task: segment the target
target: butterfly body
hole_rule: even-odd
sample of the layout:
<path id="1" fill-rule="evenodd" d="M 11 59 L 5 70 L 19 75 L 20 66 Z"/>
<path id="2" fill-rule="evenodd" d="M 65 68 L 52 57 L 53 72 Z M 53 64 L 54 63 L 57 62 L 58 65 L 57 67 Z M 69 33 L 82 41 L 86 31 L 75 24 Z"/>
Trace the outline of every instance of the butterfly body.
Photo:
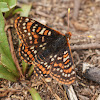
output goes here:
<path id="1" fill-rule="evenodd" d="M 43 76 L 47 77 L 50 76 L 55 79 L 60 83 L 65 84 L 72 84 L 75 80 L 75 74 L 73 61 L 71 52 L 69 43 L 68 42 L 68 35 L 61 34 L 61 33 L 46 26 L 36 21 L 26 17 L 18 17 L 15 21 L 15 27 L 17 31 L 17 35 L 18 34 L 20 39 L 22 43 L 20 45 L 19 50 L 19 54 L 24 61 L 30 64 L 34 64 L 35 65 L 34 72 L 35 74 L 36 72 L 36 76 Z"/>

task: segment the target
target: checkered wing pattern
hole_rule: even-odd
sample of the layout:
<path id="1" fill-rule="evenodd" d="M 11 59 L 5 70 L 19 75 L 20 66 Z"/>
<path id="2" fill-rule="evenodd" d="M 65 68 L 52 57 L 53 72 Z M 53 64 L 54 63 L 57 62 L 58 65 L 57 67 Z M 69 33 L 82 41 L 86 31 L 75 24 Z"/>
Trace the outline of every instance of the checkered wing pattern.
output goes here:
<path id="1" fill-rule="evenodd" d="M 34 64 L 34 72 L 36 75 L 37 76 L 41 76 L 48 77 L 50 72 L 50 68 L 52 66 L 47 63 L 49 62 L 43 62 L 42 58 L 41 60 L 40 57 L 41 56 L 36 56 L 34 52 L 36 51 L 31 47 L 24 46 L 21 42 L 20 44 L 19 49 L 19 55 L 23 61 L 24 60 L 26 63 L 30 64 Z"/>
<path id="2" fill-rule="evenodd" d="M 50 76 L 52 77 L 60 83 L 68 85 L 68 84 L 72 84 L 75 80 L 75 74 L 74 67 L 71 55 L 71 52 L 69 46 L 67 46 L 65 47 L 58 52 L 60 53 L 58 53 L 56 58 L 55 59 L 55 60 L 52 65 L 51 70 Z"/>
<path id="3" fill-rule="evenodd" d="M 32 46 L 41 47 L 45 45 L 47 45 L 52 41 L 56 39 L 61 35 L 58 31 L 53 30 L 46 26 L 38 22 L 27 17 L 18 17 L 15 21 L 15 27 L 17 31 L 17 33 L 19 37 L 19 38 L 23 44 L 30 47 Z"/>
<path id="4" fill-rule="evenodd" d="M 73 83 L 75 79 L 75 74 L 73 62 L 71 54 L 70 46 L 67 39 L 71 34 L 64 35 L 59 32 L 48 27 L 38 22 L 27 17 L 18 17 L 15 21 L 15 27 L 17 31 L 17 33 L 22 43 L 20 45 L 19 50 L 19 54 L 21 57 L 21 59 L 30 64 L 34 64 L 35 65 L 34 69 L 34 73 L 36 73 L 36 76 L 43 76 L 48 77 L 49 75 L 54 79 L 58 81 L 59 83 L 68 85 Z"/>

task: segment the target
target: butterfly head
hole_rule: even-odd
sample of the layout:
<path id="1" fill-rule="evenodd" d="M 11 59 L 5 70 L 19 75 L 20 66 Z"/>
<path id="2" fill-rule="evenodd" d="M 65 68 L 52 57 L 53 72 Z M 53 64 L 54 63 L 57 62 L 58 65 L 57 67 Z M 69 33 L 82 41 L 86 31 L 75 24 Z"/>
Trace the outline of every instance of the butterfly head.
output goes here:
<path id="1" fill-rule="evenodd" d="M 72 33 L 71 32 L 67 32 L 65 35 L 68 40 L 70 40 Z"/>

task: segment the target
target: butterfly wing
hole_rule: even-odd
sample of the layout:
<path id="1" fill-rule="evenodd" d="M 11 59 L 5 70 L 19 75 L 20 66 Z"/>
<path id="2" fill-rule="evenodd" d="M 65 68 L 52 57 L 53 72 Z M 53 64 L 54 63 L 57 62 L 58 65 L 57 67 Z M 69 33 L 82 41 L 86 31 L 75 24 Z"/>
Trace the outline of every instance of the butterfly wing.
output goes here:
<path id="1" fill-rule="evenodd" d="M 48 77 L 50 72 L 51 65 L 47 62 L 43 62 L 41 58 L 41 61 L 40 58 L 38 58 L 35 54 L 35 49 L 25 46 L 21 43 L 19 47 L 19 54 L 22 60 L 26 61 L 25 62 L 29 64 L 33 64 L 34 66 L 34 73 L 36 73 L 36 76 L 41 76 Z"/>
<path id="2" fill-rule="evenodd" d="M 46 46 L 47 45 L 52 41 L 56 39 L 61 35 L 59 32 L 52 29 L 38 22 L 27 17 L 18 17 L 15 21 L 15 27 L 18 35 L 21 41 L 24 45 L 28 46 L 32 47 L 30 46 L 35 46 L 39 47 L 40 45 L 40 47 L 44 45 L 46 42 Z"/>
<path id="3" fill-rule="evenodd" d="M 51 69 L 50 76 L 60 83 L 62 84 L 66 84 L 67 85 L 72 84 L 75 80 L 75 72 L 73 62 L 71 55 L 71 52 L 69 46 L 65 46 L 65 47 L 61 49 L 57 55 L 57 58 L 56 56 L 55 60 L 52 65 Z"/>

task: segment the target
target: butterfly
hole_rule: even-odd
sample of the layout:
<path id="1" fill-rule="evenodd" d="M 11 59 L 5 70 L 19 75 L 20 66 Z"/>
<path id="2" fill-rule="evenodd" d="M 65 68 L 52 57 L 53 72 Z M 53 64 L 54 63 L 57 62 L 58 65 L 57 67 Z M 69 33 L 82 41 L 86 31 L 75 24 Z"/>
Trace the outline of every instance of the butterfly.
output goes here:
<path id="1" fill-rule="evenodd" d="M 30 18 L 26 17 L 18 17 L 15 21 L 15 28 L 19 37 L 19 38 L 21 41 L 21 43 L 19 47 L 19 54 L 22 60 L 23 60 L 29 64 L 33 64 L 35 65 L 34 70 L 34 72 L 36 75 L 37 76 L 49 77 L 50 76 L 57 81 L 62 84 L 70 85 L 71 84 L 75 81 L 75 69 L 73 61 L 72 53 L 71 52 L 70 45 L 68 41 L 69 38 L 70 40 L 71 34 L 70 32 L 63 34 L 36 21 Z"/>

